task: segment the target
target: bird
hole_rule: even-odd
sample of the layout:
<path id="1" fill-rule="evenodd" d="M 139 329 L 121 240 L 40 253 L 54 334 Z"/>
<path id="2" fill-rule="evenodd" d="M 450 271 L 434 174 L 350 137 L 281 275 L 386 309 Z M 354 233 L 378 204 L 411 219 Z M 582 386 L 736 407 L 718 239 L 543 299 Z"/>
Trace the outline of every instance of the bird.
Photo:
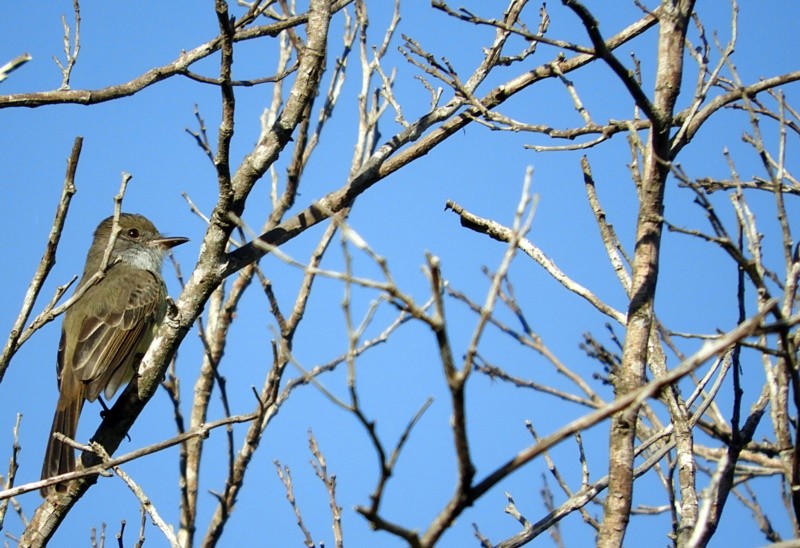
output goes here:
<path id="1" fill-rule="evenodd" d="M 118 388 L 131 380 L 165 315 L 167 307 L 167 291 L 161 271 L 164 258 L 169 249 L 189 241 L 183 237 L 166 237 L 160 234 L 152 222 L 141 214 L 121 213 L 115 226 L 113 215 L 101 221 L 95 231 L 76 294 L 86 289 L 65 313 L 57 356 L 57 375 L 59 395 L 42 468 L 41 478 L 45 479 L 75 470 L 75 456 L 72 448 L 54 436 L 58 432 L 73 440 L 76 436 L 78 421 L 85 401 L 93 402 L 102 394 L 108 400 L 113 397 Z M 102 268 L 109 243 L 115 231 L 116 237 L 109 255 L 106 272 L 96 283 L 89 283 Z M 41 488 L 42 497 L 66 490 L 65 484 L 59 483 Z"/>

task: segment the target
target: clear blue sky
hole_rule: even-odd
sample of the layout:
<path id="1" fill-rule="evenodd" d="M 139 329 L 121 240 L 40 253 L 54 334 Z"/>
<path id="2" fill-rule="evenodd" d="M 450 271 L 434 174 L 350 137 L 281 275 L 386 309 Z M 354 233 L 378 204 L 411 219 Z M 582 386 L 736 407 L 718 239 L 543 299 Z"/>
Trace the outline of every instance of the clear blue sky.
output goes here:
<path id="1" fill-rule="evenodd" d="M 184 128 L 196 129 L 193 110 L 197 104 L 213 138 L 219 118 L 218 90 L 177 77 L 123 100 L 92 107 L 66 106 L 0 110 L 2 165 L 0 180 L 0 253 L 7 258 L 1 276 L 5 289 L 0 308 L 0 335 L 8 332 L 43 250 L 62 185 L 66 159 L 77 134 L 85 139 L 72 206 L 55 267 L 35 311 L 39 311 L 56 287 L 80 272 L 94 225 L 111 212 L 122 170 L 133 174 L 124 209 L 147 214 L 164 233 L 193 239 L 175 252 L 186 276 L 192 269 L 205 228 L 180 195 L 185 191 L 204 212 L 210 211 L 216 195 L 215 171 Z M 389 262 L 399 286 L 422 302 L 430 292 L 421 270 L 426 250 L 438 256 L 451 284 L 480 302 L 488 286 L 480 266 L 496 269 L 505 247 L 461 228 L 453 215 L 442 210 L 450 198 L 476 213 L 510 224 L 527 165 L 534 167 L 533 188 L 539 200 L 530 238 L 574 278 L 623 311 L 626 299 L 608 263 L 588 207 L 576 153 L 533 153 L 522 145 L 548 143 L 538 136 L 491 132 L 476 123 L 359 198 L 349 222 Z M 308 463 L 307 430 L 312 427 L 338 483 L 347 546 L 400 546 L 391 535 L 371 533 L 352 507 L 368 503 L 378 470 L 367 437 L 354 420 L 310 386 L 295 393 L 267 431 L 221 545 L 230 546 L 266 539 L 269 546 L 298 546 L 302 541 L 272 461 L 291 466 L 298 500 L 315 540 L 332 545 L 327 496 Z M 385 515 L 406 526 L 424 529 L 452 491 L 456 478 L 448 423 L 450 408 L 432 336 L 419 327 L 405 327 L 389 342 L 358 361 L 360 396 L 389 446 L 429 395 L 436 399 L 410 440 L 387 494 Z M 93 89 L 124 82 L 212 38 L 218 29 L 212 4 L 184 0 L 168 2 L 86 2 L 82 3 L 81 53 L 72 78 L 72 89 Z M 657 313 L 675 331 L 711 332 L 735 325 L 734 271 L 718 250 L 683 237 L 667 234 Z M 36 480 L 57 395 L 54 370 L 59 320 L 39 332 L 17 355 L 0 389 L 0 460 L 6 460 L 16 413 L 22 413 L 19 483 Z M 480 477 L 531 443 L 522 421 L 528 419 L 544 435 L 586 411 L 477 377 L 469 392 L 471 440 Z M 563 360 L 588 377 L 597 367 L 577 347 L 588 330 L 604 341 L 605 318 L 562 289 L 525 256 L 519 256 L 510 276 L 534 329 Z M 61 78 L 51 56 L 63 57 L 61 14 L 71 22 L 71 1 L 0 3 L 0 64 L 26 51 L 34 58 L 0 85 L 0 94 L 56 89 Z M 745 83 L 797 69 L 799 7 L 793 0 L 762 2 L 742 1 L 735 62 Z M 260 386 L 271 359 L 272 326 L 265 297 L 254 286 L 242 304 L 223 365 L 234 414 L 252 410 L 251 385 Z M 503 513 L 507 491 L 532 522 L 545 514 L 539 494 L 546 468 L 540 459 L 503 482 L 460 518 L 441 546 L 475 546 L 471 522 L 495 542 L 518 531 L 518 523 Z M 298 208 L 344 184 L 351 161 L 359 67 L 355 56 L 331 128 L 307 170 Z M 406 0 L 399 29 L 468 75 L 493 33 L 456 23 L 421 0 Z M 306 368 L 325 362 L 346 350 L 340 283 L 321 280 L 295 343 L 296 359 Z M 138 504 L 118 480 L 103 480 L 81 500 L 58 532 L 54 545 L 87 538 L 89 529 L 106 522 L 108 541 L 125 519 L 129 545 L 138 526 Z M 704 129 L 679 160 L 691 177 L 729 175 L 721 150 L 731 149 L 742 177 L 762 174 L 755 155 L 741 141 L 745 115 L 731 114 Z M 624 244 L 630 249 L 636 214 L 625 140 L 620 135 L 614 144 L 588 151 L 602 201 Z M 521 119 L 563 127 L 581 125 L 562 86 L 552 81 L 508 102 L 503 111 Z M 177 526 L 177 449 L 127 465 L 168 521 Z M 576 87 L 597 122 L 630 116 L 630 102 L 620 84 L 599 64 L 573 76 Z M 259 132 L 259 114 L 270 99 L 270 86 L 238 90 L 234 164 L 250 149 Z M 170 404 L 161 393 L 151 401 L 119 452 L 132 450 L 174 435 Z M 485 356 L 539 382 L 560 384 L 542 360 L 490 333 Z M 429 95 L 413 77 L 418 72 L 394 52 L 388 63 L 397 66 L 397 95 L 409 120 L 425 112 Z M 714 545 L 763 543 L 746 509 L 732 499 Z M 233 76 L 243 79 L 265 75 L 274 67 L 274 50 L 246 43 L 237 54 Z M 666 217 L 675 224 L 707 229 L 701 210 L 692 204 L 692 195 L 670 184 Z M 586 2 L 600 19 L 602 32 L 609 37 L 638 15 L 632 1 Z M 224 433 L 213 434 L 204 453 L 204 492 L 222 490 L 225 462 Z M 272 257 L 262 263 L 284 307 L 291 306 L 300 274 Z M 629 545 L 665 545 L 666 516 L 634 518 L 628 537 Z M 185 403 L 189 401 L 201 354 L 196 335 L 189 334 L 177 357 Z M 790 536 L 776 480 L 759 481 L 759 499 L 783 537 Z M 550 37 L 589 43 L 574 16 L 552 1 Z M 584 435 L 593 480 L 605 475 L 605 423 Z M 727 42 L 729 10 L 727 2 L 698 2 L 703 23 Z M 454 347 L 463 353 L 475 320 L 459 303 L 449 303 Z M 551 453 L 574 490 L 581 486 L 576 446 L 568 440 Z M 652 79 L 653 32 L 619 51 L 626 64 L 632 50 L 643 60 L 645 81 Z M 259 227 L 268 211 L 268 179 L 254 193 L 244 219 Z M 286 246 L 285 252 L 304 262 L 323 230 L 317 226 Z M 561 523 L 566 545 L 585 545 L 593 538 L 575 515 Z M 370 43 L 380 42 L 391 2 L 368 2 L 372 19 Z M 663 489 L 651 477 L 637 484 L 637 504 L 663 504 Z M 753 202 L 769 244 L 775 236 L 769 200 Z M 87 439 L 97 426 L 97 405 L 85 407 L 78 436 Z M 345 370 L 322 379 L 331 392 L 346 398 Z M 358 322 L 376 294 L 360 291 L 354 296 L 354 315 Z M 201 494 L 200 533 L 215 505 L 213 496 Z M 366 336 L 376 336 L 393 316 L 386 307 Z M 760 363 L 752 362 L 754 383 L 745 398 L 750 403 L 760 386 Z M 324 267 L 342 268 L 339 244 L 331 248 Z M 40 500 L 37 492 L 19 498 L 29 517 Z M 381 128 L 384 140 L 398 129 L 390 112 Z M 364 257 L 355 258 L 362 275 L 378 275 Z M 148 546 L 161 546 L 163 537 L 148 524 Z M 16 536 L 22 529 L 16 517 L 8 515 L 5 529 Z M 216 59 L 201 63 L 194 69 L 213 77 Z M 528 65 L 549 61 L 554 53 L 544 49 Z M 470 8 L 495 17 L 489 10 L 487 2 L 471 2 Z M 342 47 L 334 31 L 329 55 L 338 55 Z M 534 25 L 538 5 L 529 5 L 527 20 Z M 223 416 L 216 398 L 209 418 Z M 173 276 L 168 276 L 171 295 L 180 293 Z M 797 86 L 786 89 L 790 101 L 799 97 Z M 690 91 L 694 76 L 691 64 L 685 84 Z M 590 504 L 588 511 L 598 517 L 602 509 Z M 513 73 L 506 69 L 486 85 Z"/>

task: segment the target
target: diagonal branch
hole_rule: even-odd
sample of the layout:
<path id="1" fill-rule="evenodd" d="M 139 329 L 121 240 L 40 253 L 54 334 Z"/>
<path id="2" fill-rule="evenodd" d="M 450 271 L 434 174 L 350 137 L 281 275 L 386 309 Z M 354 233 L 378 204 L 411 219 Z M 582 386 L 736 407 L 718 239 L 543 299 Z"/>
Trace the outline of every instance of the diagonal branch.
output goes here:
<path id="1" fill-rule="evenodd" d="M 75 176 L 83 142 L 83 137 L 76 137 L 71 154 L 68 160 L 63 190 L 57 209 L 45 251 L 23 300 L 23 305 L 10 333 L 9 338 L 0 355 L 0 382 L 2 382 L 6 370 L 12 357 L 26 338 L 23 329 L 29 317 L 41 289 L 50 271 L 55 263 L 57 249 L 71 200 L 76 191 L 75 182 Z M 59 293 L 51 304 L 54 305 L 56 300 L 63 293 Z M 62 291 L 67 291 L 65 286 Z"/>
<path id="2" fill-rule="evenodd" d="M 587 31 L 595 49 L 594 54 L 604 60 L 619 78 L 648 119 L 657 124 L 663 123 L 662 116 L 653 106 L 634 76 L 633 72 L 626 68 L 613 54 L 599 31 L 599 23 L 584 5 L 576 0 L 562 0 L 563 4 L 571 9 L 578 15 Z"/>
<path id="3" fill-rule="evenodd" d="M 553 70 L 551 61 L 493 88 L 480 101 L 481 107 L 472 107 L 455 116 L 461 102 L 451 102 L 426 114 L 384 143 L 352 177 L 345 186 L 328 194 L 258 238 L 258 242 L 250 242 L 229 254 L 223 275 L 227 276 L 265 255 L 270 248 L 279 246 L 313 226 L 351 205 L 355 198 L 386 177 L 418 158 L 427 154 L 435 147 L 479 117 L 482 109 L 492 109 L 539 81 L 558 76 Z M 648 14 L 606 41 L 608 49 L 613 50 L 642 34 L 656 23 L 655 16 Z M 556 61 L 562 74 L 571 72 L 593 61 L 595 56 L 587 54 L 579 54 L 565 60 Z M 430 130 L 438 123 L 440 127 Z"/>
<path id="4" fill-rule="evenodd" d="M 312 99 L 322 73 L 332 5 L 328 0 L 316 0 L 311 2 L 308 18 L 306 54 L 301 59 L 297 77 L 285 109 L 272 128 L 264 132 L 255 149 L 243 162 L 233 179 L 234 199 L 221 195 L 206 233 L 197 265 L 175 306 L 162 324 L 141 363 L 139 371 L 107 414 L 93 437 L 110 455 L 114 452 L 150 398 L 155 394 L 175 352 L 201 312 L 210 295 L 223 279 L 224 268 L 224 250 L 234 226 L 227 218 L 226 213 L 232 209 L 242 209 L 248 192 L 267 168 L 266 162 L 274 159 L 289 140 L 292 130 L 299 123 L 307 101 Z M 21 540 L 21 545 L 45 543 L 52 535 L 71 507 L 98 480 L 95 475 L 70 483 L 71 488 L 54 503 L 45 503 L 37 509 Z M 98 457 L 84 453 L 81 459 L 85 467 L 97 463 Z"/>
<path id="5" fill-rule="evenodd" d="M 14 107 L 38 107 L 56 104 L 74 104 L 91 105 L 133 95 L 152 85 L 167 79 L 187 73 L 191 65 L 219 51 L 222 46 L 222 37 L 219 36 L 188 51 L 184 52 L 171 63 L 154 68 L 127 82 L 93 90 L 58 90 L 0 96 L 0 109 Z M 310 12 L 286 18 L 268 25 L 258 26 L 236 31 L 233 36 L 234 42 L 250 40 L 268 36 L 277 36 L 282 31 L 300 26 L 308 22 Z M 330 6 L 332 12 L 338 12 L 355 0 L 338 0 Z"/>

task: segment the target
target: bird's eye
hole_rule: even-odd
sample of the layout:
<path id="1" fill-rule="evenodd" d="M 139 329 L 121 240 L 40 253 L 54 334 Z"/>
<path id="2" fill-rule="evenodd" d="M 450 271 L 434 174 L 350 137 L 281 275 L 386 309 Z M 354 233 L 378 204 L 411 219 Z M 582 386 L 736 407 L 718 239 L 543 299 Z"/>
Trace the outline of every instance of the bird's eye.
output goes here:
<path id="1" fill-rule="evenodd" d="M 134 228 L 130 228 L 127 233 L 128 237 L 135 239 L 139 237 L 139 233 L 138 229 Z"/>

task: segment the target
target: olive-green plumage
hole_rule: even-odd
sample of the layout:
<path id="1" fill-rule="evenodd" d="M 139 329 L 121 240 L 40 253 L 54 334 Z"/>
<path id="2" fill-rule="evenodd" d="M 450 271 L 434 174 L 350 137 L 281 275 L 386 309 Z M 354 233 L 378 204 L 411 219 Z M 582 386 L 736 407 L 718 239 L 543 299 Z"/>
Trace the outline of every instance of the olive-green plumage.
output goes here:
<path id="1" fill-rule="evenodd" d="M 95 401 L 101 393 L 109 400 L 117 389 L 132 378 L 166 311 L 166 289 L 161 272 L 164 255 L 169 248 L 187 242 L 187 238 L 167 238 L 160 235 L 151 221 L 140 215 L 122 213 L 119 219 L 119 231 L 112 250 L 105 275 L 85 292 L 65 313 L 57 358 L 59 396 L 42 470 L 43 479 L 75 470 L 75 457 L 72 448 L 52 436 L 57 432 L 75 439 L 78 421 L 84 401 Z M 113 217 L 101 221 L 95 232 L 81 280 L 76 290 L 80 291 L 101 268 L 113 228 Z M 63 489 L 63 484 L 56 484 L 42 489 L 43 496 Z"/>

